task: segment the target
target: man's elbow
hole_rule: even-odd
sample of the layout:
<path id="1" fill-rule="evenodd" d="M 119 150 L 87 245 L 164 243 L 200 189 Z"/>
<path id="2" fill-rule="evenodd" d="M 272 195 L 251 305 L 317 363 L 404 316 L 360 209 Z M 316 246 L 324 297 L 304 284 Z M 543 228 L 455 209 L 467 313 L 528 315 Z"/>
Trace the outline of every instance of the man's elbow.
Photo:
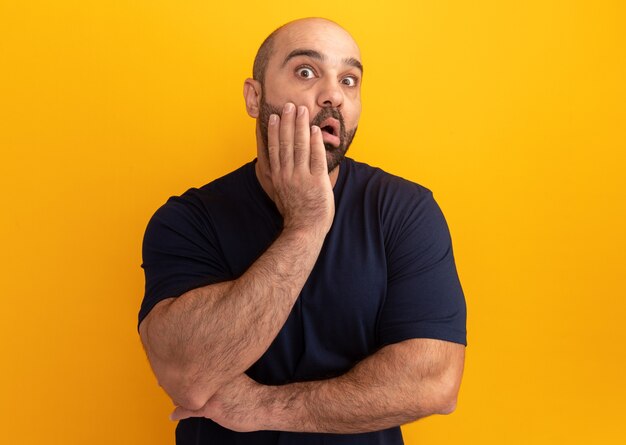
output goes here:
<path id="1" fill-rule="evenodd" d="M 420 418 L 436 414 L 443 415 L 447 415 L 453 413 L 456 408 L 457 400 L 456 396 L 450 396 L 439 393 L 431 396 L 425 404 L 423 399 L 415 409 L 416 415 L 416 420 Z"/>
<path id="2" fill-rule="evenodd" d="M 455 411 L 457 403 L 457 398 L 455 397 L 443 401 L 439 403 L 439 404 L 436 408 L 434 414 L 447 415 L 451 414 Z"/>
<path id="3" fill-rule="evenodd" d="M 190 410 L 198 410 L 202 408 L 218 389 L 209 384 L 198 384 L 196 380 L 179 373 L 155 373 L 159 384 L 172 400 L 175 405 Z"/>
<path id="4" fill-rule="evenodd" d="M 447 415 L 452 413 L 456 410 L 460 382 L 455 379 L 452 381 L 444 381 L 439 385 L 437 393 L 433 399 L 434 402 L 432 408 L 433 414 Z"/>
<path id="5" fill-rule="evenodd" d="M 462 380 L 464 364 L 464 349 L 461 349 L 459 353 L 455 354 L 454 358 L 446 368 L 435 381 L 434 388 L 436 388 L 434 399 L 436 402 L 434 405 L 434 413 L 437 414 L 447 415 L 452 413 L 456 410 L 458 397 Z"/>
<path id="6" fill-rule="evenodd" d="M 207 380 L 205 375 L 203 379 L 199 378 L 197 371 L 190 369 L 190 365 L 181 364 L 181 360 L 165 359 L 157 355 L 146 340 L 144 344 L 149 362 L 153 372 L 159 385 L 172 400 L 175 405 L 192 410 L 197 410 L 203 407 L 218 389 Z"/>
<path id="7" fill-rule="evenodd" d="M 421 395 L 420 399 L 417 403 L 416 412 L 420 414 L 418 418 L 436 414 L 445 415 L 451 414 L 456 410 L 458 395 L 460 388 L 460 378 L 452 373 L 448 372 L 441 375 L 429 379 L 426 381 L 422 381 L 423 389 L 420 393 Z"/>
<path id="8" fill-rule="evenodd" d="M 139 334 L 151 367 L 159 385 L 176 405 L 191 410 L 197 410 L 202 408 L 218 389 L 214 382 L 215 379 L 211 379 L 199 372 L 198 367 L 182 356 L 178 350 L 166 342 L 161 340 L 159 334 L 161 330 L 159 324 L 174 299 L 168 299 L 158 303 L 139 325 Z"/>
<path id="9" fill-rule="evenodd" d="M 188 410 L 195 411 L 199 410 L 204 407 L 210 398 L 196 393 L 184 393 L 177 396 L 171 397 L 175 405 L 184 408 Z"/>

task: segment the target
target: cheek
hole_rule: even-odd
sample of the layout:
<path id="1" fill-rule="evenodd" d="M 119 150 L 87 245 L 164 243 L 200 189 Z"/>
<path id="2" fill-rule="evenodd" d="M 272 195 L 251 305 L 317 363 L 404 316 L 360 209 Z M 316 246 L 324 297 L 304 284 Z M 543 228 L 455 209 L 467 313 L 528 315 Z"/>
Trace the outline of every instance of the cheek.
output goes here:
<path id="1" fill-rule="evenodd" d="M 320 110 L 316 108 L 315 100 L 307 95 L 297 91 L 293 91 L 286 88 L 278 92 L 268 92 L 265 99 L 274 106 L 281 108 L 288 102 L 294 103 L 297 106 L 305 106 L 307 107 L 312 118 L 315 112 Z"/>
<path id="2" fill-rule="evenodd" d="M 303 89 L 301 84 L 291 82 L 281 76 L 280 78 L 274 78 L 270 85 L 269 81 L 266 86 L 266 99 L 276 104 L 280 104 L 282 105 L 289 102 L 295 103 L 297 105 L 306 105 L 311 110 L 315 103 L 314 95 L 312 91 Z"/>
<path id="3" fill-rule="evenodd" d="M 290 96 L 290 92 L 289 88 L 285 86 L 280 84 L 279 79 L 274 79 L 275 81 L 270 83 L 269 80 L 265 86 L 265 100 L 273 105 L 282 107 L 285 103 L 289 101 Z"/>
<path id="4" fill-rule="evenodd" d="M 358 125 L 360 118 L 361 111 L 360 106 L 355 108 L 345 117 L 345 124 L 348 130 L 352 130 L 353 129 Z"/>

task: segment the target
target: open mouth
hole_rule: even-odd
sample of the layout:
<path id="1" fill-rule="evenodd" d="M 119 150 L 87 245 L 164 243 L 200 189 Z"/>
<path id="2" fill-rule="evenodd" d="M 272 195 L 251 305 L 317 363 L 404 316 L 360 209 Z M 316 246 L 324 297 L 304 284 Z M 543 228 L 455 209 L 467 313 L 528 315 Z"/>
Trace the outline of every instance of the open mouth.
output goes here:
<path id="1" fill-rule="evenodd" d="M 336 147 L 340 145 L 340 130 L 339 132 L 340 125 L 338 120 L 333 118 L 328 118 L 321 123 L 320 127 L 322 134 L 323 141 L 332 145 Z"/>
<path id="2" fill-rule="evenodd" d="M 321 130 L 329 134 L 334 135 L 335 135 L 335 132 L 333 127 L 328 125 L 323 127 L 322 126 Z"/>

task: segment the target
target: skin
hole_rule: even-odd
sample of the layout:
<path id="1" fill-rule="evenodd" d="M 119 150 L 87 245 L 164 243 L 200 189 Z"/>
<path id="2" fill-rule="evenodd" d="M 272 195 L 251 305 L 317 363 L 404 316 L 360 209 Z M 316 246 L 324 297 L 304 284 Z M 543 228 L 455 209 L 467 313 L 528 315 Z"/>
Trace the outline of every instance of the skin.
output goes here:
<path id="1" fill-rule="evenodd" d="M 257 119 L 257 152 L 256 174 L 263 188 L 276 204 L 284 219 L 284 230 L 267 250 L 239 279 L 195 289 L 177 298 L 166 299 L 156 305 L 140 326 L 140 335 L 155 375 L 177 406 L 170 418 L 205 417 L 235 431 L 275 430 L 309 432 L 354 433 L 380 430 L 410 422 L 429 415 L 451 413 L 455 408 L 463 371 L 465 349 L 463 345 L 434 339 L 412 339 L 384 347 L 341 376 L 332 379 L 275 386 L 260 385 L 244 373 L 267 349 L 286 320 L 317 258 L 334 216 L 333 187 L 336 183 L 340 166 L 328 171 L 331 156 L 325 147 L 320 129 L 310 123 L 325 106 L 340 110 L 347 129 L 356 128 L 361 112 L 360 71 L 352 62 L 361 60 L 358 47 L 348 33 L 336 24 L 322 19 L 304 19 L 286 25 L 277 36 L 274 52 L 268 64 L 264 89 L 257 80 L 247 79 L 244 85 L 244 96 L 248 113 L 258 119 L 264 102 L 281 111 L 268 117 L 266 145 Z M 298 56 L 284 63 L 286 56 L 296 49 L 312 49 L 324 57 Z M 303 79 L 302 65 L 311 67 L 316 76 Z M 345 78 L 357 76 L 356 87 Z"/>

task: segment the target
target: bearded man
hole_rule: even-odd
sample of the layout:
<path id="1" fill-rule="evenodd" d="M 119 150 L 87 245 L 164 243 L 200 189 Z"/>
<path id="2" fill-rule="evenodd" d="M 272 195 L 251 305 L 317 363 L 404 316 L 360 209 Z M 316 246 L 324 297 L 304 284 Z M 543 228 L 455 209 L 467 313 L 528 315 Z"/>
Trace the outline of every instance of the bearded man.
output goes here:
<path id="1" fill-rule="evenodd" d="M 139 314 L 139 332 L 154 374 L 176 406 L 171 418 L 179 421 L 176 432 L 177 444 L 402 444 L 400 425 L 434 414 L 450 414 L 455 408 L 463 371 L 466 340 L 466 304 L 455 266 L 449 232 L 444 218 L 429 189 L 346 157 L 360 118 L 363 69 L 359 48 L 351 36 L 336 23 L 314 17 L 291 22 L 274 31 L 261 45 L 254 63 L 253 77 L 243 83 L 247 114 L 256 119 L 257 159 L 219 179 L 170 199 L 150 218 L 142 249 L 147 288 Z"/>

